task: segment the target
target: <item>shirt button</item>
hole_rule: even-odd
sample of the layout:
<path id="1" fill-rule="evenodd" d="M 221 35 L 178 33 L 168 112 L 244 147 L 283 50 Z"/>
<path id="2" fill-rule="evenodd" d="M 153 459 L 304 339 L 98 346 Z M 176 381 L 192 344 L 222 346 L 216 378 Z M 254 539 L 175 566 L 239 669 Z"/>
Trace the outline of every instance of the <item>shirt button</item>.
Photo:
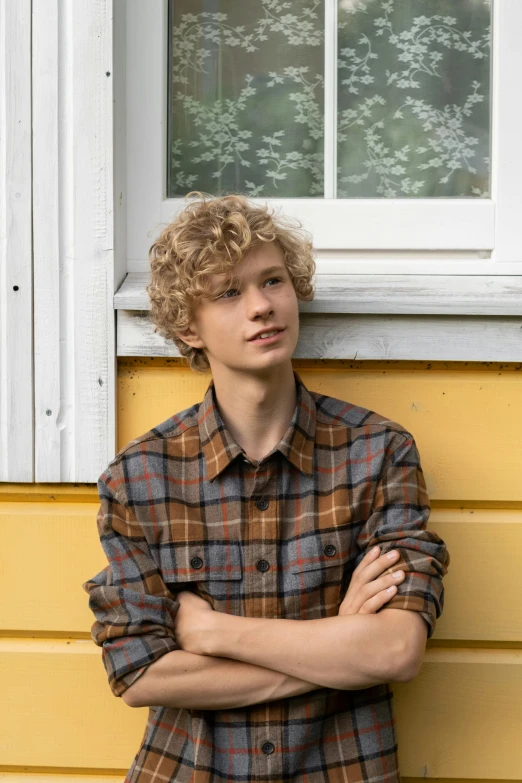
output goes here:
<path id="1" fill-rule="evenodd" d="M 324 553 L 328 556 L 333 556 L 336 552 L 336 547 L 333 545 L 329 544 L 324 547 Z"/>
<path id="2" fill-rule="evenodd" d="M 201 568 L 203 564 L 203 560 L 199 557 L 195 557 L 191 559 L 191 566 L 196 569 L 197 569 Z"/>
<path id="3" fill-rule="evenodd" d="M 264 511 L 268 509 L 269 505 L 269 501 L 265 498 L 261 498 L 256 501 L 256 505 L 259 510 Z"/>
<path id="4" fill-rule="evenodd" d="M 270 742 L 265 742 L 262 746 L 262 751 L 266 754 L 270 754 L 274 752 L 274 745 Z"/>
<path id="5" fill-rule="evenodd" d="M 270 566 L 270 565 L 267 560 L 262 559 L 257 562 L 257 568 L 259 571 L 264 572 L 268 570 Z"/>

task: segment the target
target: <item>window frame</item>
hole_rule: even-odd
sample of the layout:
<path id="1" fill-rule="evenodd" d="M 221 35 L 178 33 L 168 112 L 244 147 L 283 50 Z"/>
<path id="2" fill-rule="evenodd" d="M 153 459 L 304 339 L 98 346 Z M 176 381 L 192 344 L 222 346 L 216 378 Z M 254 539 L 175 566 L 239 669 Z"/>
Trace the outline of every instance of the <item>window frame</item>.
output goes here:
<path id="1" fill-rule="evenodd" d="M 522 192 L 517 192 L 516 182 L 522 179 L 522 156 L 516 157 L 516 128 L 521 125 L 522 111 L 510 97 L 509 75 L 522 71 L 522 55 L 516 44 L 516 32 L 522 25 L 522 4 L 516 0 L 493 0 L 492 145 L 491 199 L 252 199 L 256 202 L 269 204 L 299 218 L 306 229 L 312 233 L 316 250 L 318 275 L 384 274 L 505 275 L 522 274 L 522 255 L 517 216 L 522 209 Z M 168 31 L 168 1 L 160 0 L 145 4 L 137 0 L 128 0 L 126 6 L 127 246 L 127 272 L 134 273 L 146 271 L 148 264 L 148 250 L 154 238 L 184 205 L 183 199 L 166 199 L 166 162 Z M 331 24 L 335 17 L 335 0 L 326 0 L 326 20 Z M 327 111 L 335 104 L 331 87 L 325 90 L 325 107 Z M 499 140 L 499 127 L 502 127 L 502 146 Z M 335 35 L 327 36 L 332 46 Z"/>

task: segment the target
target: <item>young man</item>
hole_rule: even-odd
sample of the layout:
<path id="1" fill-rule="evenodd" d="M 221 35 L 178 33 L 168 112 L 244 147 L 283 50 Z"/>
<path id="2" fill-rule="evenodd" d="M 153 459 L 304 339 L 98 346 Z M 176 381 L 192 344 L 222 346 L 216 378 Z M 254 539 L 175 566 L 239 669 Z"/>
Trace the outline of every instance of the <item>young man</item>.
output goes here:
<path id="1" fill-rule="evenodd" d="M 156 329 L 175 342 L 194 370 L 211 369 L 212 377 L 203 401 L 175 415 L 127 445 L 100 475 L 98 529 L 110 565 L 83 585 L 96 618 L 91 637 L 101 646 L 112 692 L 131 706 L 150 706 L 145 736 L 126 779 L 127 783 L 229 781 L 398 782 L 397 750 L 389 682 L 410 680 L 419 672 L 426 641 L 443 609 L 443 578 L 450 560 L 446 546 L 426 525 L 430 509 L 415 439 L 401 425 L 367 409 L 308 390 L 290 363 L 299 335 L 298 299 L 312 299 L 314 263 L 311 244 L 301 231 L 238 195 L 191 202 L 151 247 L 152 280 L 148 289 Z"/>

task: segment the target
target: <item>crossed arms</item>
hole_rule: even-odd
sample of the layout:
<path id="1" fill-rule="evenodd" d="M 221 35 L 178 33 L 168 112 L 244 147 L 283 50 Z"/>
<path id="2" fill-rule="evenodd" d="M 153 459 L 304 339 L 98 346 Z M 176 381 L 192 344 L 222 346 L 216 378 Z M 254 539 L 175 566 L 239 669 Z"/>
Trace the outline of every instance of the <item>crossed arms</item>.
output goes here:
<path id="1" fill-rule="evenodd" d="M 101 504 L 98 519 L 99 535 L 110 565 L 82 586 L 89 594 L 89 605 L 97 619 L 91 631 L 94 642 L 103 648 L 103 659 L 112 692 L 131 706 L 166 706 L 199 709 L 235 708 L 306 693 L 319 688 L 360 689 L 387 682 L 412 680 L 420 668 L 427 639 L 443 609 L 443 579 L 450 559 L 443 540 L 426 528 L 429 505 L 414 439 L 399 432 L 400 443 L 385 462 L 374 495 L 371 511 L 354 542 L 363 556 L 354 571 L 337 616 L 311 620 L 297 620 L 241 617 L 217 612 L 199 595 L 181 590 L 174 599 L 165 582 L 132 506 L 117 496 L 118 485 L 125 486 L 125 477 L 104 473 L 98 482 Z M 391 573 L 393 562 L 405 570 L 399 580 L 393 580 Z M 391 594 L 384 592 L 394 582 Z M 395 551 L 395 559 L 386 559 Z"/>
<path id="2" fill-rule="evenodd" d="M 305 621 L 241 617 L 215 612 L 205 600 L 190 592 L 178 593 L 179 607 L 176 617 L 176 636 L 181 649 L 166 653 L 148 667 L 138 679 L 122 693 L 122 698 L 130 707 L 161 706 L 201 709 L 230 709 L 302 694 L 323 687 L 338 689 L 359 689 L 390 681 L 407 681 L 414 678 L 421 667 L 427 634 L 427 624 L 419 612 L 383 607 L 396 592 L 395 586 L 405 578 L 401 570 L 398 577 L 382 573 L 399 554 L 377 556 L 378 548 L 366 555 L 354 572 L 349 588 L 336 617 Z"/>

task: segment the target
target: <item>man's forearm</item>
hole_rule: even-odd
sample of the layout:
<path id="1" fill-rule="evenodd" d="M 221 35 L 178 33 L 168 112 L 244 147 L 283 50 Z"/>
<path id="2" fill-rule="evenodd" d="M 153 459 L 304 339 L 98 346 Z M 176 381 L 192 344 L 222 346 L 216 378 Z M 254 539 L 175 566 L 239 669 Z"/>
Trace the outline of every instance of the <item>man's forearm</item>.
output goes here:
<path id="1" fill-rule="evenodd" d="M 123 700 L 132 707 L 151 706 L 182 707 L 189 709 L 232 709 L 302 694 L 323 687 L 264 667 L 226 658 L 199 655 L 182 650 L 176 650 L 164 655 L 152 664 L 122 695 Z"/>
<path id="2" fill-rule="evenodd" d="M 357 689 L 406 678 L 411 667 L 408 656 L 415 643 L 411 613 L 390 609 L 379 614 L 357 614 L 302 621 L 283 619 L 252 618 L 221 614 L 214 616 L 215 627 L 201 638 L 201 654 L 229 658 L 266 667 L 306 681 L 335 689 Z"/>

